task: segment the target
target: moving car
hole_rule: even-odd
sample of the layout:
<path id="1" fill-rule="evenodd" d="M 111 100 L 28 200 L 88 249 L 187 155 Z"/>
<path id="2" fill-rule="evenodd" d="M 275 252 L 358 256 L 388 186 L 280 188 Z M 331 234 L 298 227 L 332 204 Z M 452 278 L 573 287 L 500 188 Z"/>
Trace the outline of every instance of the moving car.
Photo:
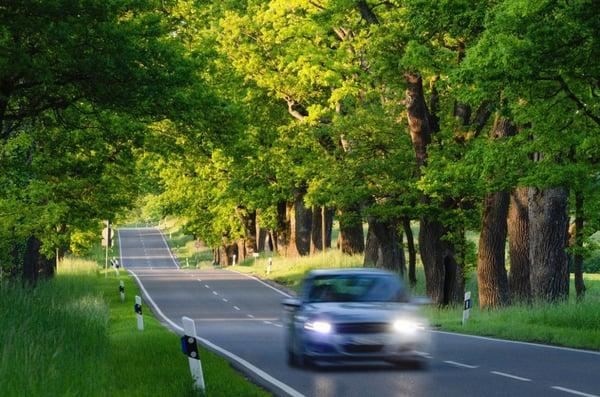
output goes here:
<path id="1" fill-rule="evenodd" d="M 408 292 L 397 274 L 375 269 L 342 269 L 340 270 L 319 270 L 310 272 L 304 282 L 298 298 L 284 299 L 283 304 L 288 314 L 287 323 L 287 352 L 289 365 L 294 366 L 310 365 L 316 361 L 383 360 L 397 364 L 409 363 L 424 368 L 426 360 L 423 353 L 428 349 L 429 337 L 426 320 L 418 314 L 417 305 L 411 303 Z"/>

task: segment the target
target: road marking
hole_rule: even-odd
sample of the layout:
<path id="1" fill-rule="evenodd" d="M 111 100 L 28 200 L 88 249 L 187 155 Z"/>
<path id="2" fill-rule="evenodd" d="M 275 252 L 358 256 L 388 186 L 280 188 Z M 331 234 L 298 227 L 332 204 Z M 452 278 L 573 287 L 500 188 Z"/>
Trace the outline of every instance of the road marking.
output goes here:
<path id="1" fill-rule="evenodd" d="M 226 302 L 227 304 L 228 300 L 226 298 L 222 298 L 223 302 Z"/>
<path id="2" fill-rule="evenodd" d="M 252 318 L 253 318 L 255 317 L 251 314 L 247 314 L 247 317 Z"/>
<path id="3" fill-rule="evenodd" d="M 263 320 L 264 323 L 269 325 L 273 325 L 274 324 L 270 321 L 265 320 L 264 322 Z"/>
<path id="4" fill-rule="evenodd" d="M 239 310 L 237 311 L 241 310 L 239 307 L 235 306 L 233 306 L 235 310 Z"/>
<path id="5" fill-rule="evenodd" d="M 211 292 L 215 295 L 217 295 L 219 294 L 215 291 L 213 291 Z"/>
<path id="6" fill-rule="evenodd" d="M 502 372 L 496 371 L 490 371 L 490 373 L 497 375 L 506 377 L 522 381 L 531 381 L 531 379 L 525 378 L 510 374 Z"/>
<path id="7" fill-rule="evenodd" d="M 510 343 L 515 344 L 526 345 L 535 347 L 555 349 L 560 350 L 581 353 L 591 354 L 596 355 L 600 355 L 600 352 L 596 351 L 587 350 L 579 349 L 557 346 L 546 345 L 537 343 L 518 341 L 500 339 L 488 337 L 473 335 L 462 334 L 444 331 L 431 330 L 430 332 L 455 336 L 460 337 L 472 338 L 485 340 L 502 343 Z"/>
<path id="8" fill-rule="evenodd" d="M 206 346 L 212 349 L 236 362 L 259 377 L 283 391 L 292 397 L 305 397 L 303 394 L 286 384 L 280 381 L 254 365 L 231 352 L 201 337 L 196 337 L 200 342 Z M 127 271 L 134 276 L 148 301 L 155 309 L 156 313 L 162 317 L 166 321 L 175 329 L 182 333 L 184 332 L 182 327 L 178 325 L 171 320 L 163 313 L 145 288 L 138 276 L 133 271 L 129 270 Z"/>
<path id="9" fill-rule="evenodd" d="M 582 392 L 575 390 L 562 387 L 558 386 L 553 386 L 550 388 L 554 389 L 568 393 L 580 396 L 587 397 L 600 397 L 597 395 L 591 394 Z"/>
<path id="10" fill-rule="evenodd" d="M 180 268 L 179 265 L 174 257 L 172 252 L 161 230 L 155 227 L 151 229 L 153 229 L 158 231 L 166 247 L 173 262 L 178 269 Z"/>
<path id="11" fill-rule="evenodd" d="M 418 354 L 418 355 L 422 355 L 421 356 L 429 359 L 433 358 L 431 354 L 426 352 L 416 351 L 414 352 Z"/>
<path id="12" fill-rule="evenodd" d="M 206 284 L 204 285 L 206 288 L 210 288 L 210 286 Z"/>
<path id="13" fill-rule="evenodd" d="M 464 368 L 473 369 L 477 368 L 480 366 L 475 366 L 453 361 L 444 361 L 445 363 L 456 366 Z"/>
<path id="14" fill-rule="evenodd" d="M 274 323 L 273 325 L 277 327 L 281 328 L 284 326 L 282 324 Z"/>
<path id="15" fill-rule="evenodd" d="M 253 276 L 233 270 L 229 269 L 223 269 L 226 271 L 233 272 L 244 276 L 252 279 L 275 291 L 282 295 L 287 297 L 291 297 L 292 296 L 278 289 L 259 279 Z"/>

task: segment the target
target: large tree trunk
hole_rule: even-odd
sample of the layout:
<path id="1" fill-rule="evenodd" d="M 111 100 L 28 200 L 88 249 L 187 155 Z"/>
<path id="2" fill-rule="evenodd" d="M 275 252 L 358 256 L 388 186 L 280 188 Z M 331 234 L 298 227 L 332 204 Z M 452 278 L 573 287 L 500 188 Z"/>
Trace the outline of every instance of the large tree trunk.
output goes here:
<path id="1" fill-rule="evenodd" d="M 405 260 L 403 251 L 401 245 L 402 236 L 398 232 L 398 223 L 392 220 L 383 222 L 378 220 L 374 217 L 369 217 L 368 221 L 369 227 L 365 252 L 364 267 L 376 267 L 381 268 L 402 274 L 405 274 Z"/>
<path id="2" fill-rule="evenodd" d="M 425 216 L 420 219 L 419 246 L 426 277 L 426 289 L 433 302 L 439 305 L 445 305 L 449 303 L 462 301 L 463 276 L 462 271 L 455 260 L 452 248 L 443 238 L 447 231 L 437 219 Z M 427 154 L 427 146 L 431 141 L 431 135 L 432 131 L 428 117 L 429 112 L 425 102 L 421 76 L 411 73 L 406 73 L 405 77 L 407 85 L 405 102 L 406 104 L 409 130 L 415 154 L 418 171 L 417 178 L 421 173 L 421 168 L 426 164 Z M 429 200 L 422 196 L 421 201 L 426 204 Z"/>
<path id="3" fill-rule="evenodd" d="M 323 243 L 325 243 L 325 250 L 331 247 L 331 236 L 334 212 L 334 209 L 325 209 L 325 219 L 323 219 L 323 207 L 314 207 L 312 215 L 311 244 L 310 252 L 313 254 L 323 250 Z M 325 226 L 325 236 L 322 232 L 323 226 Z"/>
<path id="4" fill-rule="evenodd" d="M 531 298 L 529 249 L 530 236 L 529 231 L 528 196 L 528 187 L 518 187 L 511 193 L 508 220 L 508 227 L 509 249 L 510 264 L 509 287 L 511 295 L 511 300 L 528 302 Z"/>
<path id="5" fill-rule="evenodd" d="M 530 249 L 529 253 L 531 267 L 530 278 L 533 298 L 551 301 L 568 298 L 569 282 L 568 259 L 565 249 L 567 245 L 568 217 L 567 211 L 568 199 L 568 190 L 562 186 L 543 190 L 536 188 L 530 188 L 528 197 L 529 207 L 530 235 Z"/>
<path id="6" fill-rule="evenodd" d="M 288 215 L 290 231 L 289 245 L 287 251 L 287 256 L 292 257 L 308 255 L 310 252 L 311 230 L 312 222 L 312 213 L 311 209 L 306 207 L 304 203 L 304 191 L 297 191 L 294 195 L 294 203 L 288 203 Z"/>
<path id="7" fill-rule="evenodd" d="M 575 191 L 575 204 L 576 208 L 575 213 L 575 228 L 572 245 L 575 249 L 574 259 L 573 263 L 574 267 L 574 273 L 576 294 L 578 301 L 584 297 L 586 289 L 583 277 L 583 255 L 581 251 L 583 247 L 583 240 L 584 214 L 583 210 L 584 198 L 582 191 Z"/>
<path id="8" fill-rule="evenodd" d="M 502 306 L 509 303 L 508 279 L 505 264 L 505 251 L 507 232 L 507 220 L 509 204 L 509 193 L 504 191 L 487 194 L 484 200 L 481 231 L 478 252 L 478 265 L 477 269 L 479 297 L 479 303 L 481 308 Z M 503 139 L 516 133 L 516 129 L 508 119 L 497 114 L 491 134 L 490 139 L 494 140 Z"/>
<path id="9" fill-rule="evenodd" d="M 416 251 L 414 241 L 413 233 L 411 227 L 410 220 L 408 217 L 404 217 L 402 220 L 404 232 L 406 236 L 409 262 L 408 265 L 408 274 L 409 282 L 412 287 L 416 286 L 417 281 L 416 274 Z"/>
<path id="10" fill-rule="evenodd" d="M 339 209 L 339 229 L 338 246 L 343 254 L 351 255 L 363 253 L 365 248 L 364 235 L 360 214 L 357 209 L 345 210 Z"/>
<path id="11" fill-rule="evenodd" d="M 287 250 L 289 243 L 289 234 L 290 230 L 289 225 L 289 221 L 287 217 L 287 206 L 286 202 L 279 202 L 277 208 L 277 227 L 273 234 L 273 244 L 279 255 L 283 256 L 287 256 Z"/>
<path id="12" fill-rule="evenodd" d="M 507 304 L 509 300 L 508 280 L 505 265 L 505 250 L 507 231 L 507 219 L 509 200 L 509 193 L 503 191 L 486 195 L 484 200 L 483 217 L 480 237 L 479 241 L 477 275 L 478 279 L 479 302 L 480 308 L 496 307 Z"/>
<path id="13" fill-rule="evenodd" d="M 40 254 L 41 242 L 34 236 L 30 236 L 27 241 L 25 252 L 23 260 L 23 277 L 24 281 L 32 285 L 36 283 L 38 276 L 39 265 L 40 259 Z"/>

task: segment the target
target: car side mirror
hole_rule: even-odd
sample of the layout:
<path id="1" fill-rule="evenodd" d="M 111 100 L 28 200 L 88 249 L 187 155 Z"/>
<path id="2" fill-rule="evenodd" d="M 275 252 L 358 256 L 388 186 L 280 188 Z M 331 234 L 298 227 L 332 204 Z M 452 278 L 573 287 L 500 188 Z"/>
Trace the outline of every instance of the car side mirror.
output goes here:
<path id="1" fill-rule="evenodd" d="M 282 301 L 282 304 L 287 311 L 294 311 L 298 309 L 301 305 L 301 301 L 299 299 L 295 298 L 287 298 Z"/>

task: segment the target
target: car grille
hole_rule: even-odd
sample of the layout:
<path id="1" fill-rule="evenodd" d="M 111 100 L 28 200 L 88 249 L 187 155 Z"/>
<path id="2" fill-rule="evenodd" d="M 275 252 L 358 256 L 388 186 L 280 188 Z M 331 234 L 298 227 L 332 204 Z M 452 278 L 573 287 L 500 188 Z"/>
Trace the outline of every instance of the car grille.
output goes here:
<path id="1" fill-rule="evenodd" d="M 375 345 L 365 345 L 349 344 L 345 344 L 344 347 L 345 351 L 349 353 L 373 353 L 380 352 L 384 346 L 379 344 Z"/>
<path id="2" fill-rule="evenodd" d="M 335 331 L 340 334 L 360 334 L 383 333 L 387 333 L 390 329 L 390 325 L 387 323 L 342 323 L 335 325 Z"/>

